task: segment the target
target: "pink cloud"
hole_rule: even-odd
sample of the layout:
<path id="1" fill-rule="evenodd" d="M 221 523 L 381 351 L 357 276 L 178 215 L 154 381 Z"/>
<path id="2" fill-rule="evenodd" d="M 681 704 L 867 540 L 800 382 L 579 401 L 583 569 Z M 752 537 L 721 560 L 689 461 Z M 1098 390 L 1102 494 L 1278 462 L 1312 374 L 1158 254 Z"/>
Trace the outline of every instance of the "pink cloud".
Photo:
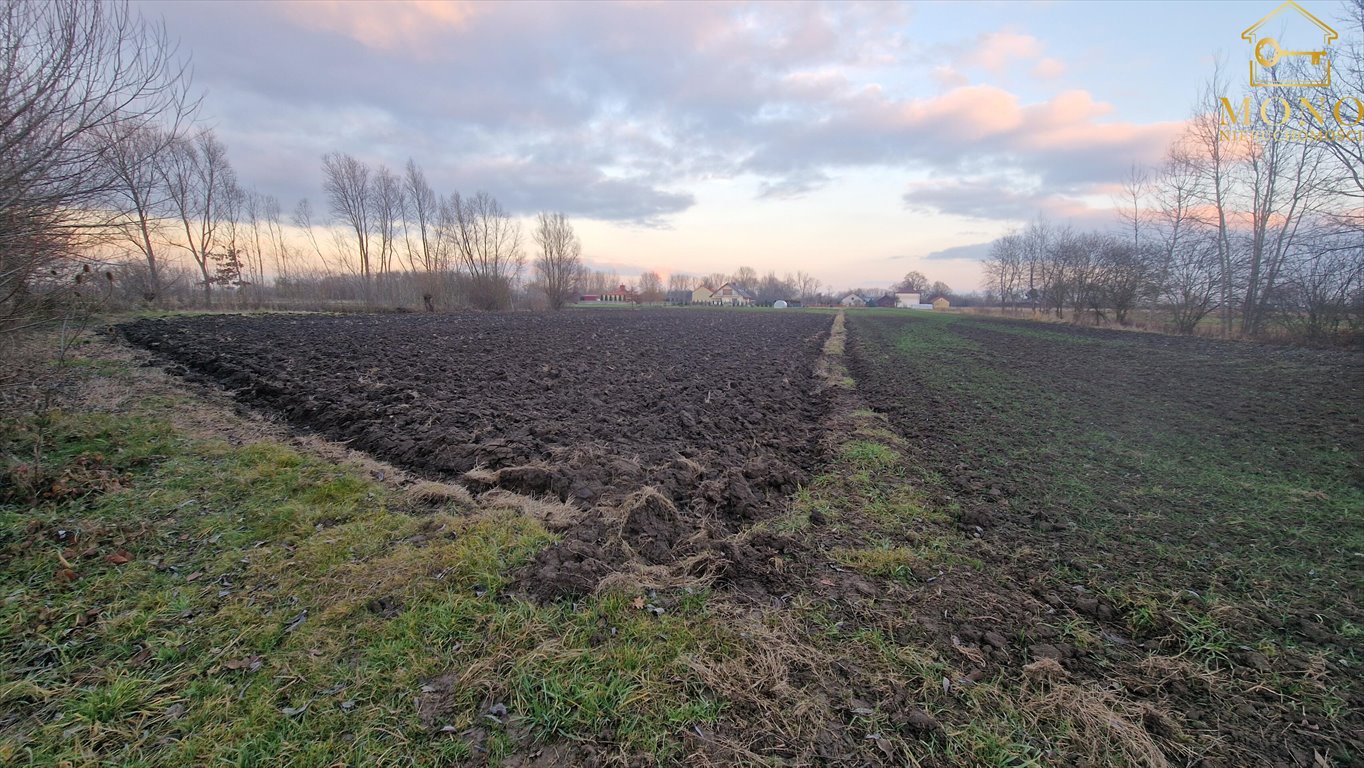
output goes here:
<path id="1" fill-rule="evenodd" d="M 306 28 L 320 29 L 344 35 L 372 49 L 389 50 L 426 44 L 440 34 L 465 26 L 478 9 L 474 3 L 457 0 L 409 0 L 405 2 L 374 2 L 370 0 L 314 0 L 310 2 L 289 2 L 278 4 L 277 9 L 289 19 Z"/>
<path id="2" fill-rule="evenodd" d="M 1060 93 L 1048 102 L 1028 107 L 1027 123 L 1032 127 L 1018 136 L 1018 148 L 1022 150 L 1054 152 L 1097 147 L 1110 147 L 1133 154 L 1132 162 L 1150 162 L 1156 160 L 1184 130 L 1185 122 L 1165 122 L 1142 124 L 1122 122 L 1097 122 L 1114 111 L 1112 105 L 1094 100 L 1091 94 L 1082 90 L 1070 90 Z"/>
<path id="3" fill-rule="evenodd" d="M 1053 57 L 1047 57 L 1038 61 L 1032 70 L 1032 74 L 1036 77 L 1042 79 L 1054 79 L 1062 75 L 1066 71 L 1066 67 L 1064 63 L 1058 59 Z"/>
<path id="4" fill-rule="evenodd" d="M 900 112 L 906 127 L 938 127 L 964 139 L 976 139 L 1005 133 L 1019 128 L 1023 118 L 1016 95 L 994 86 L 978 85 L 958 87 L 931 99 L 910 101 L 902 106 Z"/>
<path id="5" fill-rule="evenodd" d="M 970 64 L 995 73 L 1002 73 L 1009 69 L 1016 61 L 1033 59 L 1041 56 L 1044 49 L 1043 44 L 1034 36 L 1006 31 L 987 33 L 981 37 L 966 58 Z"/>

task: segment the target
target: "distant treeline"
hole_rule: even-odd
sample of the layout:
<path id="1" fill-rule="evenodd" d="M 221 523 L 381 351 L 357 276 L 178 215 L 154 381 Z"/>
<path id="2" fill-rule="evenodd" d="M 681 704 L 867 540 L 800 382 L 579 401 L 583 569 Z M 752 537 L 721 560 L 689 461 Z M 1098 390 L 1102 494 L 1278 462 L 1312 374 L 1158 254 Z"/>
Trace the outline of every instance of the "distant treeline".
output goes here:
<path id="1" fill-rule="evenodd" d="M 1169 147 L 1165 161 L 1157 167 L 1134 167 L 1117 199 L 1119 225 L 1104 231 L 1083 231 L 1041 219 L 996 241 L 986 262 L 990 291 L 996 303 L 1006 308 L 1026 307 L 1079 321 L 1130 323 L 1141 308 L 1168 318 L 1168 329 L 1186 334 L 1211 327 L 1221 336 L 1263 337 L 1284 334 L 1315 343 L 1357 339 L 1364 324 L 1364 131 L 1319 131 L 1306 141 L 1304 131 L 1235 132 L 1236 115 L 1219 71 L 1210 82 L 1183 135 Z M 1335 76 L 1328 100 L 1352 105 L 1346 118 L 1359 123 L 1364 80 L 1364 43 L 1357 39 L 1341 46 L 1334 59 Z M 1259 100 L 1294 105 L 1312 94 L 1302 86 L 1260 88 Z M 1324 117 L 1301 109 L 1293 113 L 1311 126 Z M 1357 32 L 1364 33 L 1364 4 L 1355 8 Z"/>

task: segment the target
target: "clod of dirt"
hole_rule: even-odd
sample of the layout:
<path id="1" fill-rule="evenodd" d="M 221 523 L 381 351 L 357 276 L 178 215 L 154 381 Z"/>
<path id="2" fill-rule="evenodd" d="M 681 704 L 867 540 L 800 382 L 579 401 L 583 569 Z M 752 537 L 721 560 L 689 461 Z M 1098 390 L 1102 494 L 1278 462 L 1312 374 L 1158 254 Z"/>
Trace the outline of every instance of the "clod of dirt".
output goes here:
<path id="1" fill-rule="evenodd" d="M 600 547 L 592 543 L 580 540 L 569 539 L 542 550 L 531 564 L 520 573 L 518 580 L 533 596 L 543 601 L 550 601 L 567 597 L 573 597 L 591 593 L 605 576 L 615 570 L 603 559 L 604 555 Z"/>
<path id="2" fill-rule="evenodd" d="M 498 487 L 504 488 L 531 495 L 543 495 L 550 494 L 562 496 L 566 494 L 569 483 L 568 479 L 550 467 L 541 465 L 520 465 L 500 469 L 494 475 L 494 484 Z"/>
<path id="3" fill-rule="evenodd" d="M 904 716 L 905 725 L 912 731 L 921 736 L 933 736 L 943 733 L 943 725 L 933 716 L 920 708 L 913 708 L 906 712 Z"/>
<path id="4" fill-rule="evenodd" d="M 957 514 L 957 521 L 958 527 L 963 530 L 969 530 L 990 528 L 994 522 L 992 512 L 982 508 L 964 508 Z"/>
<path id="5" fill-rule="evenodd" d="M 621 531 L 621 537 L 641 559 L 650 564 L 663 564 L 673 561 L 675 557 L 673 550 L 686 534 L 694 532 L 695 526 L 684 526 L 677 510 L 670 501 L 652 488 L 645 488 L 626 499 L 622 506 L 625 516 Z"/>
<path id="6" fill-rule="evenodd" d="M 421 687 L 417 702 L 418 719 L 426 729 L 437 729 L 442 725 L 453 710 L 454 695 L 452 691 L 459 679 L 458 672 L 450 672 L 427 681 Z"/>
<path id="7" fill-rule="evenodd" d="M 1054 645 L 1044 643 L 1029 646 L 1029 655 L 1036 660 L 1057 660 L 1064 658 L 1065 654 L 1062 649 Z"/>
<path id="8" fill-rule="evenodd" d="M 366 605 L 367 610 L 384 618 L 390 618 L 397 615 L 400 611 L 402 606 L 401 602 L 397 598 L 390 596 L 385 596 L 370 600 Z"/>

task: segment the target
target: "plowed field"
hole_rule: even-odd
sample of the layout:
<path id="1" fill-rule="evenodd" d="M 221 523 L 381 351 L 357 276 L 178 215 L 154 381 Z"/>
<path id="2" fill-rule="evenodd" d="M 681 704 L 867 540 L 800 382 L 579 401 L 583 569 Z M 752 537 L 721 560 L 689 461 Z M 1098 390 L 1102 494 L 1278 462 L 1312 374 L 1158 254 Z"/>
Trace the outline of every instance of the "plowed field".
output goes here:
<path id="1" fill-rule="evenodd" d="M 649 484 L 682 507 L 735 519 L 748 519 L 792 491 L 818 461 L 815 430 L 821 404 L 813 393 L 813 362 L 829 324 L 828 316 L 679 312 L 563 313 L 561 314 L 327 317 L 215 317 L 140 321 L 121 328 L 127 338 L 235 391 L 240 399 L 281 412 L 291 422 L 417 471 L 455 477 L 480 467 L 479 483 L 537 495 L 549 494 L 580 505 L 618 499 Z"/>

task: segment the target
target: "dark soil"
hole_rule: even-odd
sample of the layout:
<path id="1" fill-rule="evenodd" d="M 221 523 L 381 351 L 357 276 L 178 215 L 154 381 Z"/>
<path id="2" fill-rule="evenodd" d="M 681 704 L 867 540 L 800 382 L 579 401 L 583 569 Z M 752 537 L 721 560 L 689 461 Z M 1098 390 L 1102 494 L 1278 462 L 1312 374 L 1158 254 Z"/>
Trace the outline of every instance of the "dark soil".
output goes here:
<path id="1" fill-rule="evenodd" d="M 281 413 L 290 422 L 425 475 L 459 479 L 477 493 L 497 488 L 564 501 L 583 510 L 615 508 L 645 487 L 656 490 L 622 521 L 589 514 L 570 527 L 565 542 L 543 553 L 526 578 L 531 592 L 546 598 L 587 592 L 625 556 L 647 565 L 670 564 L 688 554 L 742 545 L 722 540 L 781 506 L 822 459 L 817 430 L 823 410 L 813 366 L 831 319 L 822 315 L 634 311 L 588 313 L 353 317 L 225 316 L 138 321 L 119 327 L 125 338 L 180 366 L 179 370 L 228 387 L 242 401 Z M 728 557 L 706 565 L 726 572 L 742 567 Z M 629 548 L 605 553 L 604 544 L 619 536 Z"/>

